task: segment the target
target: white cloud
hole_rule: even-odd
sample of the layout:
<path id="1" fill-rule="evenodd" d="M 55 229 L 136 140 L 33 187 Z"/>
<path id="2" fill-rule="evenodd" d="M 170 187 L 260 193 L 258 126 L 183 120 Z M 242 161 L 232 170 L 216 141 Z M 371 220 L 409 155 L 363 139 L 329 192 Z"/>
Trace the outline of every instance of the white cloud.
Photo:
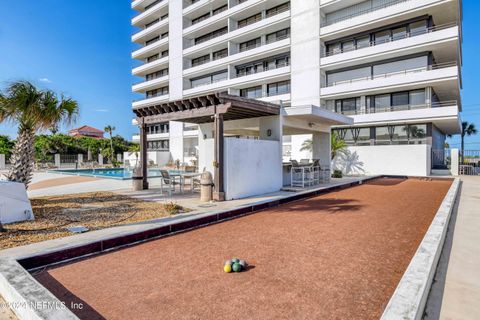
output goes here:
<path id="1" fill-rule="evenodd" d="M 109 109 L 96 109 L 93 111 L 98 112 L 109 112 Z"/>
<path id="2" fill-rule="evenodd" d="M 40 78 L 39 81 L 46 83 L 51 83 L 52 81 L 50 79 L 46 78 Z"/>

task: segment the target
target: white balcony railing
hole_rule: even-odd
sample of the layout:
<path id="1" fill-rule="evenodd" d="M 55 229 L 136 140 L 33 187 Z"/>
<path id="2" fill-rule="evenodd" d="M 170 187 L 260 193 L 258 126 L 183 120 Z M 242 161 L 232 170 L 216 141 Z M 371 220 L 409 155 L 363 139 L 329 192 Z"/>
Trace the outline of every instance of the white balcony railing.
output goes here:
<path id="1" fill-rule="evenodd" d="M 354 45 L 347 49 L 341 49 L 329 51 L 322 51 L 321 56 L 322 58 L 353 51 L 384 44 L 394 42 L 400 40 L 417 36 L 423 35 L 442 30 L 457 26 L 457 22 L 451 22 L 453 23 L 444 24 L 427 28 L 423 31 L 414 33 L 408 32 L 402 37 L 390 37 L 386 40 L 377 42 L 378 41 L 372 41 L 363 45 Z"/>
<path id="2" fill-rule="evenodd" d="M 450 101 L 445 101 L 441 102 L 420 104 L 412 105 L 404 105 L 392 106 L 378 107 L 378 106 L 371 108 L 360 109 L 339 111 L 338 113 L 349 116 L 369 114 L 378 113 L 389 112 L 402 111 L 423 109 L 432 108 L 449 107 L 453 107 L 458 105 L 458 103 L 455 99 Z"/>
<path id="3" fill-rule="evenodd" d="M 384 78 L 388 78 L 403 75 L 407 75 L 434 70 L 451 67 L 457 66 L 457 62 L 449 62 L 443 63 L 435 64 L 419 68 L 406 69 L 404 70 L 375 75 L 370 76 L 351 79 L 339 81 L 329 83 L 325 85 L 322 85 L 322 87 L 329 87 L 346 84 L 350 84 L 360 82 L 380 79 Z"/>
<path id="4" fill-rule="evenodd" d="M 321 27 L 329 26 L 335 23 L 351 19 L 356 17 L 362 15 L 366 14 L 398 4 L 406 2 L 412 0 L 384 0 L 374 6 L 371 0 L 371 5 L 369 9 L 351 10 L 353 12 L 343 16 L 337 18 L 329 19 L 328 16 L 321 22 Z M 349 8 L 357 6 L 355 5 Z M 346 9 L 341 9 L 344 10 Z"/>

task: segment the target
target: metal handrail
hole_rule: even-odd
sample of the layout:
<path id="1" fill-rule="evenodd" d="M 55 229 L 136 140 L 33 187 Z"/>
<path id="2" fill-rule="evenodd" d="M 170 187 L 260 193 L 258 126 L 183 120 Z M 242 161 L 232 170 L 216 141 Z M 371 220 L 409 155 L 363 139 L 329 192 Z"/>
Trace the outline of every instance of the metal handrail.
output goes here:
<path id="1" fill-rule="evenodd" d="M 406 2 L 412 0 L 393 0 L 377 6 L 369 8 L 369 9 L 359 11 L 343 17 L 332 20 L 331 21 L 325 20 L 321 23 L 321 27 L 324 27 L 339 22 L 351 19 L 355 17 L 375 11 L 392 6 L 398 4 Z"/>
<path id="2" fill-rule="evenodd" d="M 167 73 L 167 74 L 160 76 L 150 79 L 144 79 L 140 81 L 135 82 L 133 85 L 136 85 L 149 82 L 155 80 L 166 77 L 170 74 Z"/>
<path id="3" fill-rule="evenodd" d="M 401 75 L 405 75 L 433 70 L 450 67 L 457 66 L 457 62 L 456 61 L 450 62 L 434 64 L 419 68 L 415 68 L 409 69 L 393 72 L 370 76 L 357 78 L 346 80 L 339 81 L 328 84 L 329 83 L 325 84 L 321 87 L 330 87 L 343 84 L 351 84 L 357 82 L 373 80 L 383 78 L 388 78 L 394 76 Z"/>
<path id="4" fill-rule="evenodd" d="M 451 22 L 453 23 L 442 24 L 442 25 L 430 27 L 425 29 L 425 32 L 421 32 L 415 33 L 407 32 L 405 36 L 397 38 L 390 37 L 385 41 L 369 41 L 368 45 L 362 46 L 357 46 L 355 45 L 350 48 L 352 49 L 341 49 L 337 51 L 322 51 L 321 57 L 327 57 L 343 53 L 354 51 L 379 45 L 394 42 L 399 40 L 403 40 L 409 38 L 426 34 L 450 28 L 455 26 L 459 26 L 457 22 Z"/>
<path id="5" fill-rule="evenodd" d="M 413 110 L 431 108 L 457 106 L 458 104 L 457 100 L 452 100 L 448 101 L 438 102 L 432 103 L 413 105 L 400 105 L 394 106 L 378 107 L 362 109 L 358 109 L 346 111 L 339 112 L 344 115 L 358 115 L 378 113 L 400 111 Z"/>
<path id="6" fill-rule="evenodd" d="M 268 66 L 263 68 L 261 71 L 247 74 L 237 74 L 237 77 L 235 78 L 240 78 L 242 77 L 251 75 L 268 71 L 274 70 L 285 67 L 290 66 L 290 63 L 286 63 L 283 65 L 269 68 Z"/>

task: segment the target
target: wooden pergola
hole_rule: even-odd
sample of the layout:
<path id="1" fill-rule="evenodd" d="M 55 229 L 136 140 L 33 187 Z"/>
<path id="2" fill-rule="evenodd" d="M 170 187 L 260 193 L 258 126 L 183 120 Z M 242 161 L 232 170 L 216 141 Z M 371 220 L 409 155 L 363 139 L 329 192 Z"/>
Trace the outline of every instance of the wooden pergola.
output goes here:
<path id="1" fill-rule="evenodd" d="M 147 126 L 154 124 L 171 121 L 175 121 L 201 124 L 214 122 L 214 182 L 215 186 L 214 199 L 221 202 L 225 199 L 223 174 L 224 166 L 224 121 L 228 121 L 268 116 L 276 115 L 280 115 L 280 106 L 271 103 L 263 102 L 258 100 L 235 96 L 224 93 L 217 93 L 200 96 L 143 107 L 135 108 L 133 111 L 140 127 L 141 162 L 143 183 L 143 188 L 148 190 L 147 169 Z"/>

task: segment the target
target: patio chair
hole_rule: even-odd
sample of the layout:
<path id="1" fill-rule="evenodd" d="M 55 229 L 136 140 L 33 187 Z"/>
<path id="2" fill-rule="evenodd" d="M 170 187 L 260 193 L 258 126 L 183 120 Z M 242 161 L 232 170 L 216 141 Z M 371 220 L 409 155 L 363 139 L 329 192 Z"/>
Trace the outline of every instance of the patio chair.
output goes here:
<path id="1" fill-rule="evenodd" d="M 308 159 L 301 159 L 300 161 L 300 165 L 306 165 L 310 164 L 310 160 Z"/>
<path id="2" fill-rule="evenodd" d="M 161 183 L 161 192 L 163 195 L 163 189 L 164 185 L 165 185 L 169 194 L 169 196 L 172 196 L 172 192 L 175 192 L 176 188 L 176 184 L 180 186 L 180 191 L 182 191 L 182 186 L 180 181 L 177 181 L 173 178 L 172 178 L 167 170 L 160 170 L 161 176 L 162 177 L 160 181 Z"/>
<path id="3" fill-rule="evenodd" d="M 299 167 L 300 166 L 297 160 L 291 160 L 291 163 L 293 167 Z"/>
<path id="4" fill-rule="evenodd" d="M 323 178 L 320 164 L 318 159 L 317 159 L 313 161 L 311 168 L 311 173 L 314 185 L 315 184 L 319 184 L 322 182 Z"/>

